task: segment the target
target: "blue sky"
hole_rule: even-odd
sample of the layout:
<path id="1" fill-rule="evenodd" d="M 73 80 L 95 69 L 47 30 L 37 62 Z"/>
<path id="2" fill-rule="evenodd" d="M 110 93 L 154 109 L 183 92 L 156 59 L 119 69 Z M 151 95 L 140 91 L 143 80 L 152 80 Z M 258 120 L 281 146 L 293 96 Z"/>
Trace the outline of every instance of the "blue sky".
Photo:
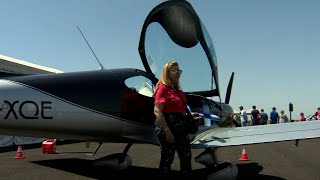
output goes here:
<path id="1" fill-rule="evenodd" d="M 294 105 L 292 119 L 297 119 L 300 112 L 305 112 L 306 115 L 313 114 L 320 103 L 318 74 L 320 65 L 320 0 L 270 0 L 266 1 L 246 0 L 239 1 L 193 0 L 190 1 L 210 33 L 216 48 L 218 61 L 220 88 L 223 101 L 231 73 L 235 71 L 235 76 L 230 103 L 233 108 L 238 110 L 239 105 L 243 105 L 245 109 L 251 109 L 251 105 L 256 105 L 258 109 L 264 108 L 267 113 L 274 105 L 278 111 L 283 109 L 289 116 L 288 105 L 291 101 Z M 163 1 L 157 0 L 138 0 L 134 1 L 108 0 L 58 0 L 54 1 L 32 0 L 1 0 L 0 23 L 0 54 L 69 72 L 99 69 L 98 63 L 78 31 L 77 26 L 79 26 L 105 68 L 112 68 L 131 67 L 143 69 L 138 52 L 138 46 L 141 28 L 145 18 L 153 7 Z"/>

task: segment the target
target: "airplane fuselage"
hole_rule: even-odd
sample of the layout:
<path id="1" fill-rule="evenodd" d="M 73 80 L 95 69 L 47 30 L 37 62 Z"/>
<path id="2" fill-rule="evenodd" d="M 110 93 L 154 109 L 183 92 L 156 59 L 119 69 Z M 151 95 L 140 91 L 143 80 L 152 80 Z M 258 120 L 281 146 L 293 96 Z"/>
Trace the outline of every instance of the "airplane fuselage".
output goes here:
<path id="1" fill-rule="evenodd" d="M 153 130 L 154 119 L 153 108 L 153 99 L 142 95 L 127 87 L 124 82 L 127 78 L 135 76 L 143 76 L 149 79 L 155 80 L 152 76 L 142 71 L 134 69 L 122 69 L 118 70 L 108 70 L 70 73 L 39 75 L 12 77 L 0 80 L 0 130 L 2 134 L 27 136 L 50 137 L 74 139 L 111 140 L 121 140 L 120 137 L 156 143 Z"/>

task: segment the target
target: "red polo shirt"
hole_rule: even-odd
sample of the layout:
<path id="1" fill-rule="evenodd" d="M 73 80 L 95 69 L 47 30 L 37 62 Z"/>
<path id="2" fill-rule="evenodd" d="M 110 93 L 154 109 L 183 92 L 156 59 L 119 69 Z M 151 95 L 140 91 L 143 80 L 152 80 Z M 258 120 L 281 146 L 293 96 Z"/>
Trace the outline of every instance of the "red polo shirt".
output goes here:
<path id="1" fill-rule="evenodd" d="M 167 86 L 163 84 L 161 84 L 156 88 L 155 95 L 155 104 L 164 104 L 164 107 L 163 112 L 185 112 L 185 107 L 184 105 L 187 101 L 185 94 L 180 90 L 174 92 L 174 90 Z"/>

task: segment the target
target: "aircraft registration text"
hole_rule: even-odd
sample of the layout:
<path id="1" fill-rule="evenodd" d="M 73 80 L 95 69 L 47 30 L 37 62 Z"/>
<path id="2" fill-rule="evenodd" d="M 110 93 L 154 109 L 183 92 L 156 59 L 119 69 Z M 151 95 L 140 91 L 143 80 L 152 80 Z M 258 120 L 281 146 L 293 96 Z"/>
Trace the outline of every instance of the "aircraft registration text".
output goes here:
<path id="1" fill-rule="evenodd" d="M 38 118 L 47 119 L 52 119 L 54 118 L 47 115 L 46 116 L 46 112 L 48 112 L 51 108 L 52 110 L 52 102 L 50 101 L 40 101 L 40 103 L 37 103 L 33 101 L 25 101 L 21 102 L 17 101 L 12 102 L 5 100 L 4 99 L 2 106 L 1 108 L 0 106 L 0 112 L 8 110 L 4 118 L 5 119 L 9 119 L 7 118 L 13 117 L 16 119 L 22 118 L 25 119 L 40 119 Z"/>

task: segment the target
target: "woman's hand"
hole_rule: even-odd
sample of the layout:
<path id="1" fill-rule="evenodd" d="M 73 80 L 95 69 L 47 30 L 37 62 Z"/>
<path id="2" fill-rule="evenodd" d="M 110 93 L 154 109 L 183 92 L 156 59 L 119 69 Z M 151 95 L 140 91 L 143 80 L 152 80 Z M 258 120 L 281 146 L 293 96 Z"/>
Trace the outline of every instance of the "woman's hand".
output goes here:
<path id="1" fill-rule="evenodd" d="M 164 132 L 166 136 L 166 141 L 171 144 L 174 143 L 175 143 L 175 141 L 174 137 L 169 128 L 166 128 L 164 131 Z"/>
<path id="2" fill-rule="evenodd" d="M 194 120 L 197 120 L 202 118 L 203 117 L 199 116 L 199 113 L 192 112 L 191 115 L 192 115 Z"/>

